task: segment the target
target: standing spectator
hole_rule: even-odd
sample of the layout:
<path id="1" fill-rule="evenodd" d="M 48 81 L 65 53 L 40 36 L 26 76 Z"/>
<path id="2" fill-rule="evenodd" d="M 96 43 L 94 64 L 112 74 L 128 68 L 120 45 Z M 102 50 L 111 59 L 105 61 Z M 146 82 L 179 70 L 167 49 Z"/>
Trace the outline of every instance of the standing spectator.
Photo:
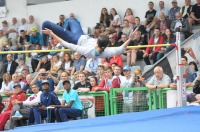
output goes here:
<path id="1" fill-rule="evenodd" d="M 27 35 L 31 35 L 32 33 L 32 31 L 31 31 L 34 26 L 36 29 L 38 29 L 38 33 L 39 31 L 40 27 L 39 29 L 40 26 L 39 25 L 35 20 L 34 16 L 32 15 L 29 16 L 29 21 L 27 31 Z"/>
<path id="2" fill-rule="evenodd" d="M 62 58 L 62 61 L 61 68 L 65 70 L 63 71 L 65 71 L 70 75 L 72 70 L 73 62 L 71 58 L 71 57 L 70 53 L 67 53 L 65 52 Z"/>
<path id="3" fill-rule="evenodd" d="M 110 12 L 110 16 L 111 24 L 112 27 L 119 26 L 122 24 L 121 21 L 121 19 L 119 15 L 118 15 L 116 10 L 114 9 L 116 8 L 112 8 Z"/>
<path id="4" fill-rule="evenodd" d="M 2 114 L 0 114 L 0 131 L 1 131 L 3 130 L 6 123 L 9 119 L 11 113 L 13 109 L 13 103 L 15 100 L 24 101 L 26 100 L 26 94 L 23 92 L 20 84 L 16 84 L 13 86 L 14 92 L 10 97 L 9 105 L 8 106 Z"/>
<path id="5" fill-rule="evenodd" d="M 56 24 L 62 27 L 64 27 L 64 24 L 65 16 L 61 14 L 59 17 L 59 19 L 60 21 Z"/>
<path id="6" fill-rule="evenodd" d="M 191 33 L 192 31 L 192 26 L 193 22 L 195 24 L 200 24 L 200 0 L 196 0 L 197 3 L 196 4 L 192 6 L 192 10 L 190 16 L 192 18 L 189 19 L 190 31 Z"/>
<path id="7" fill-rule="evenodd" d="M 87 78 L 85 73 L 84 72 L 80 72 L 78 75 L 79 77 L 79 81 L 81 82 L 76 83 L 73 88 L 75 90 L 78 92 L 87 92 L 91 91 L 91 87 L 92 88 L 89 82 L 87 82 Z"/>
<path id="8" fill-rule="evenodd" d="M 98 85 L 100 83 L 103 78 L 104 80 L 105 75 L 104 72 L 105 66 L 101 65 L 99 65 L 98 68 L 97 75 L 96 76 L 98 81 Z"/>
<path id="9" fill-rule="evenodd" d="M 12 25 L 10 25 L 8 31 L 7 30 L 8 36 L 8 37 L 11 41 L 12 46 L 16 47 L 17 45 L 17 38 L 18 32 L 17 34 L 19 25 L 17 23 L 17 18 L 15 17 L 13 18 L 12 19 Z"/>
<path id="10" fill-rule="evenodd" d="M 99 20 L 100 24 L 101 24 L 106 27 L 109 27 L 110 25 L 110 17 L 108 13 L 106 8 L 102 8 L 101 12 L 100 21 Z"/>
<path id="11" fill-rule="evenodd" d="M 76 91 L 77 90 L 71 89 L 71 85 L 69 81 L 67 80 L 66 79 L 63 83 L 64 89 L 66 90 L 63 94 L 62 101 L 61 105 L 50 105 L 56 108 L 55 110 L 56 120 L 58 122 L 64 122 L 68 121 L 68 117 L 72 117 L 72 118 L 81 116 L 82 112 L 82 104 Z"/>
<path id="12" fill-rule="evenodd" d="M 169 19 L 172 20 L 176 20 L 175 17 L 176 13 L 179 12 L 180 12 L 180 7 L 178 7 L 177 2 L 176 0 L 172 0 L 172 7 L 169 12 Z"/>
<path id="13" fill-rule="evenodd" d="M 123 24 L 124 22 L 124 26 L 122 30 L 122 33 L 127 35 L 128 37 L 129 35 L 130 34 L 132 30 L 132 26 L 130 26 L 129 21 L 126 19 L 125 18 Z"/>
<path id="14" fill-rule="evenodd" d="M 190 17 L 190 16 L 192 9 L 191 0 L 185 0 L 185 4 L 182 8 L 181 6 L 180 13 L 182 14 L 182 18 L 187 19 L 191 18 Z"/>
<path id="15" fill-rule="evenodd" d="M 26 19 L 24 18 L 21 19 L 21 24 L 19 26 L 18 31 L 18 35 L 22 29 L 23 30 L 24 30 L 26 34 L 28 26 L 26 22 Z"/>
<path id="16" fill-rule="evenodd" d="M 162 88 L 166 88 L 169 87 L 169 86 L 171 82 L 171 80 L 169 76 L 163 73 L 163 71 L 162 67 L 158 66 L 157 65 L 154 69 L 154 74 L 148 82 L 147 81 L 146 87 L 150 89 L 151 90 L 157 90 Z"/>
<path id="17" fill-rule="evenodd" d="M 182 18 L 182 14 L 179 12 L 177 12 L 176 15 L 176 19 L 172 21 L 170 29 L 171 29 L 171 32 L 172 30 L 175 36 L 176 29 L 179 28 L 180 28 L 180 39 L 182 43 L 188 35 L 189 31 L 189 24 L 187 19 Z"/>
<path id="18" fill-rule="evenodd" d="M 86 61 L 82 56 L 81 58 L 81 54 L 77 52 L 75 52 L 74 55 L 74 61 L 72 70 L 71 75 L 73 75 L 75 71 L 76 72 L 82 72 L 84 69 L 86 62 Z"/>
<path id="19" fill-rule="evenodd" d="M 3 81 L 1 87 L 0 94 L 4 94 L 4 93 L 8 88 L 9 83 L 11 82 L 11 78 L 10 74 L 6 73 L 4 73 L 3 76 Z"/>
<path id="20" fill-rule="evenodd" d="M 156 10 L 154 8 L 154 4 L 151 0 L 148 4 L 149 10 L 146 12 L 145 17 L 146 18 L 145 21 L 144 25 L 147 29 L 147 32 L 150 31 L 151 28 L 150 28 L 153 22 L 154 18 L 156 14 Z"/>
<path id="21" fill-rule="evenodd" d="M 124 16 L 124 20 L 128 20 L 130 27 L 132 28 L 135 23 L 134 20 L 135 19 L 133 13 L 132 9 L 131 8 L 127 8 L 127 9 Z"/>
<path id="22" fill-rule="evenodd" d="M 4 64 L 4 72 L 2 73 L 8 73 L 12 76 L 15 72 L 18 65 L 17 61 L 16 63 L 14 59 L 13 61 L 13 58 L 11 54 L 8 54 L 7 57 L 7 62 L 8 63 Z"/>
<path id="23" fill-rule="evenodd" d="M 33 107 L 33 111 L 34 119 L 31 118 L 33 118 L 31 115 L 30 120 L 35 120 L 35 124 L 41 124 L 41 118 L 44 117 L 46 118 L 47 116 L 47 107 L 51 105 L 59 105 L 61 104 L 59 100 L 58 99 L 58 98 L 54 92 L 50 90 L 50 85 L 48 81 L 49 80 L 43 80 L 42 83 L 42 87 L 43 91 L 40 98 L 41 102 L 40 100 L 40 105 L 36 106 Z M 53 111 L 51 111 L 51 116 L 55 117 L 55 115 Z"/>
<path id="24" fill-rule="evenodd" d="M 153 64 L 154 64 L 158 61 L 157 59 L 157 55 L 159 52 L 161 48 L 161 46 L 157 47 L 153 48 L 155 47 L 148 47 L 147 46 L 146 51 L 143 56 L 144 60 L 146 64 L 147 65 L 151 65 L 150 61 L 149 60 L 151 57 L 153 60 Z M 164 39 L 162 35 L 161 34 L 159 29 L 154 29 L 154 34 L 150 39 L 148 43 L 148 45 L 157 44 L 162 44 L 164 43 Z"/>

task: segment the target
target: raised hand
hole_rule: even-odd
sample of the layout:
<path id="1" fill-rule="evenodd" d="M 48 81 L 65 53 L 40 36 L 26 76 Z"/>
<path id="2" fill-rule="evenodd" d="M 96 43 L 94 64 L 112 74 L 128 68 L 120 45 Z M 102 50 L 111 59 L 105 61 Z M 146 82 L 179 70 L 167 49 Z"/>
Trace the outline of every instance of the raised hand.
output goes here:
<path id="1" fill-rule="evenodd" d="M 47 28 L 44 29 L 46 30 L 42 30 L 42 33 L 46 34 L 51 35 L 53 34 L 52 30 L 51 30 Z"/>

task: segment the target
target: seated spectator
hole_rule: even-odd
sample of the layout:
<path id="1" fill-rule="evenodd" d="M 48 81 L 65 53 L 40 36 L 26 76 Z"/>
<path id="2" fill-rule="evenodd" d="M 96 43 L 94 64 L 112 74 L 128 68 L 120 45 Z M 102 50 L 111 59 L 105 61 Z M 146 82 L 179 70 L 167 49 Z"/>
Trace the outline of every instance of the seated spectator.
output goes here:
<path id="1" fill-rule="evenodd" d="M 61 68 L 65 70 L 63 71 L 65 71 L 70 75 L 71 75 L 72 65 L 73 67 L 73 62 L 71 58 L 71 55 L 68 53 L 64 53 L 63 58 L 62 56 L 62 61 Z"/>
<path id="2" fill-rule="evenodd" d="M 185 0 L 185 5 L 181 7 L 180 12 L 182 14 L 182 18 L 187 19 L 191 18 L 190 17 L 190 16 L 192 9 L 191 0 Z"/>
<path id="3" fill-rule="evenodd" d="M 25 84 L 24 82 L 20 81 L 20 76 L 16 73 L 15 72 L 12 76 L 12 80 L 8 85 L 8 87 L 5 92 L 6 95 L 11 95 L 13 93 L 14 89 L 13 88 L 15 84 L 20 84 L 21 86 L 21 88 L 23 88 Z"/>
<path id="4" fill-rule="evenodd" d="M 64 23 L 65 17 L 64 15 L 60 15 L 59 18 L 60 21 L 56 24 L 62 27 L 64 27 Z"/>
<path id="5" fill-rule="evenodd" d="M 114 68 L 119 65 L 117 63 L 113 63 L 112 62 L 111 67 L 114 72 Z"/>
<path id="6" fill-rule="evenodd" d="M 30 74 L 29 73 L 26 77 L 26 83 L 22 90 L 27 94 L 33 94 L 33 92 L 31 88 L 31 85 L 30 85 L 33 79 L 32 75 Z M 34 85 L 34 84 L 33 83 L 33 85 Z"/>
<path id="7" fill-rule="evenodd" d="M 198 73 L 198 68 L 197 64 L 193 61 L 192 60 L 189 64 L 189 73 L 191 73 L 194 77 L 195 79 L 197 77 Z"/>
<path id="8" fill-rule="evenodd" d="M 43 68 L 47 71 L 49 71 L 51 67 L 51 64 L 47 57 L 47 56 L 43 58 L 39 61 L 39 62 L 35 71 L 37 72 L 41 69 Z"/>
<path id="9" fill-rule="evenodd" d="M 122 33 L 127 35 L 128 37 L 129 35 L 130 34 L 132 30 L 132 26 L 130 26 L 129 21 L 125 19 L 124 18 L 123 26 Z"/>
<path id="10" fill-rule="evenodd" d="M 10 49 L 8 39 L 5 41 L 4 42 L 0 51 L 7 52 L 5 51 L 10 51 Z M 0 57 L 0 59 L 4 64 L 8 62 L 7 59 L 7 55 L 9 54 L 1 54 Z"/>
<path id="11" fill-rule="evenodd" d="M 81 116 L 82 114 L 82 104 L 80 100 L 76 90 L 72 89 L 71 90 L 71 85 L 69 81 L 68 80 L 64 80 L 66 81 L 63 81 L 63 85 L 65 90 L 66 90 L 63 94 L 62 101 L 61 105 L 52 105 L 50 106 L 55 107 L 55 111 L 56 119 L 57 122 L 64 122 L 68 121 L 68 117 L 72 117 L 72 118 Z"/>
<path id="12" fill-rule="evenodd" d="M 98 65 L 103 65 L 104 67 L 109 66 L 111 65 L 108 63 L 106 58 L 100 58 L 100 61 Z"/>
<path id="13" fill-rule="evenodd" d="M 4 129 L 4 127 L 7 121 L 8 121 L 12 111 L 14 107 L 13 108 L 13 103 L 15 100 L 24 101 L 26 100 L 26 94 L 23 92 L 20 84 L 16 84 L 12 87 L 14 90 L 14 92 L 10 97 L 9 105 L 8 106 L 3 113 L 0 114 L 0 131 L 3 131 Z"/>
<path id="14" fill-rule="evenodd" d="M 189 87 L 193 86 L 193 82 L 195 79 L 194 75 L 191 73 L 189 73 L 189 67 L 187 66 L 185 66 L 185 71 L 184 75 L 186 76 L 186 82 L 185 86 L 188 87 Z M 177 84 L 178 83 L 174 82 L 170 84 L 170 88 L 177 88 Z"/>
<path id="15" fill-rule="evenodd" d="M 25 47 L 28 45 L 30 37 L 28 36 L 30 35 L 26 35 L 26 31 L 24 30 L 20 30 L 19 34 L 20 32 L 20 35 L 18 39 L 18 44 L 19 48 L 23 49 L 21 50 L 26 50 L 24 49 L 28 50 L 28 47 Z M 26 57 L 28 57 L 28 55 L 26 52 Z"/>
<path id="16" fill-rule="evenodd" d="M 75 74 L 73 73 L 76 72 L 83 72 L 86 62 L 86 60 L 82 57 L 80 53 L 76 52 L 74 54 L 74 61 L 72 70 L 71 75 Z"/>
<path id="17" fill-rule="evenodd" d="M 95 76 L 97 73 L 98 66 L 100 59 L 98 58 L 90 58 L 92 59 L 88 59 L 86 63 L 85 68 L 83 72 L 86 73 L 87 76 Z"/>
<path id="18" fill-rule="evenodd" d="M 39 32 L 39 28 L 40 28 L 39 24 L 35 21 L 35 19 L 33 15 L 30 15 L 29 17 L 29 21 L 27 31 L 27 35 L 31 35 L 32 33 L 32 31 L 31 31 L 34 26 L 37 30 L 38 28 L 38 32 Z"/>
<path id="19" fill-rule="evenodd" d="M 151 64 L 149 60 L 151 57 L 153 60 L 153 64 L 154 64 L 158 61 L 157 59 L 157 55 L 159 52 L 161 48 L 161 46 L 157 47 L 153 48 L 155 47 L 148 47 L 147 46 L 146 51 L 143 55 L 144 60 L 146 64 L 147 65 L 151 65 Z M 164 43 L 164 39 L 162 35 L 161 34 L 159 29 L 154 29 L 154 34 L 149 40 L 148 45 L 157 44 L 162 44 Z"/>
<path id="20" fill-rule="evenodd" d="M 40 104 L 38 106 L 34 106 L 33 109 L 33 111 L 34 119 L 33 118 L 33 116 L 29 117 L 29 120 L 33 120 L 35 120 L 35 124 L 41 124 L 41 120 L 43 116 L 45 119 L 47 116 L 47 107 L 53 105 L 59 105 L 61 104 L 59 100 L 58 99 L 58 98 L 54 92 L 50 90 L 50 84 L 48 80 L 43 80 L 42 83 L 42 89 L 43 91 L 40 98 Z M 52 109 L 51 114 L 52 120 L 49 122 L 52 122 L 53 118 L 54 116 L 55 118 L 55 115 Z"/>
<path id="21" fill-rule="evenodd" d="M 64 47 L 60 44 L 62 43 L 59 43 L 56 39 L 52 39 L 51 47 L 52 45 L 51 49 L 64 49 Z M 48 53 L 47 51 L 48 56 L 54 56 L 57 55 L 62 58 L 64 54 L 64 52 L 52 52 Z M 40 58 L 39 56 L 38 60 Z M 36 57 L 35 56 L 35 58 L 36 58 Z M 51 58 L 52 57 L 50 57 L 50 58 Z"/>
<path id="22" fill-rule="evenodd" d="M 120 87 L 123 87 L 123 85 L 125 82 L 125 77 L 121 75 L 122 71 L 122 66 L 121 68 L 118 64 L 116 67 L 115 65 L 113 72 L 114 72 L 114 76 L 120 80 L 118 80 L 120 83 Z"/>
<path id="23" fill-rule="evenodd" d="M 79 78 L 79 72 L 75 72 L 71 77 L 71 80 L 75 83 L 73 84 L 77 84 L 79 81 L 80 83 Z"/>
<path id="24" fill-rule="evenodd" d="M 180 39 L 182 43 L 185 39 L 186 38 L 188 37 L 189 29 L 189 24 L 187 19 L 183 19 L 182 16 L 182 15 L 179 11 L 178 13 L 177 11 L 175 20 L 172 21 L 170 29 L 171 29 L 171 30 L 174 34 L 175 36 L 176 29 L 179 28 L 180 28 Z"/>
<path id="25" fill-rule="evenodd" d="M 154 69 L 154 74 L 147 83 L 146 86 L 146 87 L 152 91 L 153 90 L 158 90 L 160 89 L 169 87 L 169 86 L 171 82 L 171 80 L 169 76 L 165 74 L 164 75 L 163 68 L 159 66 L 156 66 Z"/>
<path id="26" fill-rule="evenodd" d="M 111 66 L 114 62 L 115 63 L 119 66 L 122 67 L 123 65 L 123 60 L 120 55 L 116 55 L 111 58 L 110 59 L 110 64 Z"/>
<path id="27" fill-rule="evenodd" d="M 105 66 L 101 65 L 98 65 L 97 75 L 96 76 L 98 81 L 98 85 L 100 83 L 103 78 L 104 80 L 105 75 L 104 72 Z"/>
<path id="28" fill-rule="evenodd" d="M 170 29 L 166 29 L 164 36 L 164 44 L 174 44 L 176 42 L 176 38 L 174 34 L 172 33 Z M 174 46 L 170 46 L 168 47 L 161 47 L 161 49 L 157 56 L 157 60 L 160 60 L 163 56 L 171 51 L 171 50 L 175 48 Z"/>
<path id="29" fill-rule="evenodd" d="M 31 53 L 31 65 L 33 73 L 36 71 L 37 71 L 37 68 L 39 61 L 35 59 L 32 59 L 39 54 L 37 53 Z M 39 44 L 36 44 L 35 46 L 36 50 L 41 50 L 41 48 Z"/>
<path id="30" fill-rule="evenodd" d="M 167 18 L 166 17 L 162 11 L 159 15 L 159 19 L 158 20 L 155 24 L 156 24 L 155 27 L 159 29 L 160 29 L 162 35 L 163 34 L 164 34 L 166 30 L 166 29 L 170 29 L 171 24 L 171 20 Z"/>
<path id="31" fill-rule="evenodd" d="M 29 45 L 28 46 L 28 50 L 35 50 L 35 45 L 38 44 L 42 47 L 43 46 L 42 35 L 38 32 L 36 27 L 33 27 L 31 30 L 32 34 L 30 36 Z"/>
<path id="32" fill-rule="evenodd" d="M 110 17 L 108 13 L 106 8 L 102 8 L 101 13 L 100 19 L 99 23 L 106 27 L 109 27 L 110 25 Z"/>
<path id="33" fill-rule="evenodd" d="M 3 69 L 4 72 L 2 73 L 8 73 L 12 76 L 15 72 L 17 67 L 18 67 L 18 63 L 17 62 L 16 63 L 14 59 L 13 61 L 13 58 L 11 54 L 8 54 L 7 57 L 7 62 L 9 63 L 4 64 L 3 68 L 4 66 L 4 71 Z"/>
<path id="34" fill-rule="evenodd" d="M 104 104 L 102 102 L 104 101 L 104 97 L 102 96 L 96 96 L 95 99 L 95 116 L 98 117 L 103 115 L 104 111 Z M 98 85 L 97 78 L 95 77 L 91 77 L 90 79 L 90 83 L 92 87 L 92 90 L 90 91 L 98 91 Z"/>
<path id="35" fill-rule="evenodd" d="M 135 20 L 132 9 L 131 8 L 127 8 L 127 9 L 124 16 L 124 20 L 128 20 L 130 27 L 132 28 L 135 23 L 134 18 Z"/>
<path id="36" fill-rule="evenodd" d="M 4 36 L 3 31 L 4 30 L 0 29 L 0 50 L 3 48 L 5 40 L 6 42 L 7 40 L 8 39 Z"/>
<path id="37" fill-rule="evenodd" d="M 29 73 L 29 70 L 27 69 L 23 69 L 20 77 L 21 81 L 25 83 L 26 85 L 27 83 L 26 77 Z M 18 73 L 18 75 L 19 75 L 19 74 Z"/>
<path id="38" fill-rule="evenodd" d="M 14 129 L 17 125 L 18 121 L 24 119 L 29 119 L 31 116 L 31 119 L 35 118 L 34 117 L 33 112 L 33 108 L 31 107 L 37 106 L 40 102 L 40 97 L 42 93 L 43 92 L 39 91 L 39 86 L 35 84 L 31 86 L 31 91 L 33 91 L 32 95 L 29 96 L 25 101 L 21 101 L 16 99 L 13 103 L 13 108 L 12 112 L 10 116 L 10 122 L 9 129 Z M 30 120 L 28 122 L 29 126 L 30 125 L 34 124 L 34 120 Z"/>
<path id="39" fill-rule="evenodd" d="M 4 93 L 7 89 L 8 91 L 8 86 L 11 81 L 11 77 L 10 74 L 6 73 L 4 73 L 3 76 L 3 80 L 0 92 L 0 94 L 6 94 Z"/>
<path id="40" fill-rule="evenodd" d="M 16 69 L 15 73 L 18 73 L 16 74 L 21 75 L 23 70 L 26 69 L 27 69 L 29 73 L 29 68 L 25 63 L 24 59 L 22 58 L 19 59 L 19 64 Z"/>
<path id="41" fill-rule="evenodd" d="M 196 0 L 197 3 L 196 4 L 192 6 L 192 9 L 189 20 L 190 32 L 192 32 L 192 26 L 193 22 L 195 24 L 200 24 L 200 0 Z"/>
<path id="42" fill-rule="evenodd" d="M 119 47 L 120 45 L 115 39 L 114 35 L 112 34 L 110 34 L 109 37 L 110 42 L 109 47 Z"/>
<path id="43" fill-rule="evenodd" d="M 63 81 L 67 80 L 69 80 L 69 83 L 70 81 L 71 86 L 72 89 L 74 86 L 74 82 L 71 80 L 68 79 L 70 78 L 69 77 L 66 71 L 63 71 L 60 76 L 60 80 L 55 88 L 54 92 L 56 93 L 56 94 L 60 92 L 64 92 L 65 90 L 63 85 Z"/>
<path id="44" fill-rule="evenodd" d="M 17 33 L 19 34 L 21 30 L 25 31 L 26 34 L 28 26 L 28 24 L 27 26 L 26 19 L 24 18 L 21 19 L 21 24 L 19 25 Z"/>
<path id="45" fill-rule="evenodd" d="M 121 26 L 115 26 L 114 29 L 114 33 L 113 33 L 116 41 L 119 42 L 121 40 L 121 36 L 123 33 L 120 27 Z M 120 46 L 124 43 L 118 45 L 120 45 Z"/>
<path id="46" fill-rule="evenodd" d="M 8 32 L 9 28 L 8 23 L 5 19 L 3 22 L 2 20 L 2 24 L 3 36 L 4 34 L 7 39 L 8 37 Z"/>
<path id="47" fill-rule="evenodd" d="M 158 18 L 161 12 L 163 12 L 165 17 L 168 18 L 169 18 L 169 10 L 165 8 L 165 6 L 164 1 L 159 1 L 159 8 L 156 13 L 156 17 L 154 18 Z"/>
<path id="48" fill-rule="evenodd" d="M 87 78 L 85 73 L 84 72 L 80 72 L 78 75 L 79 77 L 79 81 L 81 82 L 76 83 L 73 88 L 75 90 L 78 92 L 87 92 L 91 91 L 91 87 L 92 88 L 89 82 L 87 82 Z"/>
<path id="49" fill-rule="evenodd" d="M 102 27 L 104 27 L 99 24 L 101 23 L 97 23 L 93 30 L 93 36 L 94 38 L 98 38 L 100 35 L 100 34 L 104 32 L 104 28 L 102 31 L 101 28 Z"/>
<path id="50" fill-rule="evenodd" d="M 137 31 L 140 31 L 141 33 L 141 37 L 145 39 L 146 39 L 147 31 L 146 33 L 146 28 L 144 27 L 145 26 L 140 23 L 140 18 L 139 17 L 135 17 L 135 25 L 133 29 L 134 31 L 137 27 Z"/>
<path id="51" fill-rule="evenodd" d="M 14 17 L 12 19 L 12 23 L 9 27 L 8 32 L 7 30 L 8 37 L 10 40 L 13 47 L 16 47 L 17 45 L 17 37 L 18 33 L 17 35 L 19 24 L 18 26 L 17 19 L 18 18 Z"/>
<path id="52" fill-rule="evenodd" d="M 146 12 L 145 17 L 146 19 L 145 20 L 144 27 L 148 28 L 145 30 L 148 32 L 153 28 L 152 25 L 154 21 L 153 21 L 156 14 L 156 10 L 154 8 L 154 4 L 151 0 L 148 4 L 149 10 Z"/>
<path id="53" fill-rule="evenodd" d="M 139 60 L 143 59 L 143 54 L 145 53 L 145 49 L 147 48 L 133 48 L 129 50 L 127 54 L 127 61 L 131 61 L 129 63 L 127 62 L 129 65 L 130 67 L 130 65 L 134 65 L 136 64 L 136 60 Z M 146 45 L 147 43 L 147 42 L 145 38 L 141 36 L 141 32 L 140 31 L 136 31 L 134 36 L 134 40 L 132 41 L 133 42 L 128 45 L 131 46 L 135 46 Z"/>
<path id="54" fill-rule="evenodd" d="M 30 84 L 31 85 L 36 84 L 34 83 L 38 84 L 39 88 L 40 86 L 40 92 L 42 89 L 42 81 L 47 80 L 50 87 L 50 91 L 54 91 L 54 84 L 59 82 L 57 78 L 53 76 L 50 72 L 48 72 L 43 68 L 41 69 L 40 69 L 38 73 L 35 78 L 34 78 Z"/>
<path id="55" fill-rule="evenodd" d="M 63 63 L 59 60 L 59 56 L 58 55 L 54 55 L 53 57 L 52 55 L 51 66 L 50 71 L 54 73 L 57 73 L 59 68 L 61 67 L 61 63 Z"/>
<path id="56" fill-rule="evenodd" d="M 114 9 L 116 8 L 112 8 L 110 11 L 110 15 L 111 25 L 110 26 L 112 27 L 119 26 L 123 23 L 121 23 L 121 19 L 119 15 L 118 15 L 116 10 Z"/>
<path id="57" fill-rule="evenodd" d="M 182 8 L 178 7 L 177 3 L 178 5 L 177 0 L 172 0 L 172 7 L 169 12 L 169 19 L 173 21 L 176 20 L 175 15 L 176 13 L 180 12 L 180 9 Z"/>

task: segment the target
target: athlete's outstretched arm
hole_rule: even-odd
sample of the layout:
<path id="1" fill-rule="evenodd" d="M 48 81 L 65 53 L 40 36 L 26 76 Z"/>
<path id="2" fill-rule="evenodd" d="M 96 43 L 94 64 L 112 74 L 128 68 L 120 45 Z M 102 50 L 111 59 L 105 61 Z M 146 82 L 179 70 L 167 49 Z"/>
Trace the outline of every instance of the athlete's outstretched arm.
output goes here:
<path id="1" fill-rule="evenodd" d="M 44 29 L 46 30 L 42 30 L 42 33 L 46 34 L 51 36 L 55 39 L 60 43 L 62 43 L 64 40 L 59 37 L 55 34 L 54 35 L 53 31 L 47 28 Z"/>

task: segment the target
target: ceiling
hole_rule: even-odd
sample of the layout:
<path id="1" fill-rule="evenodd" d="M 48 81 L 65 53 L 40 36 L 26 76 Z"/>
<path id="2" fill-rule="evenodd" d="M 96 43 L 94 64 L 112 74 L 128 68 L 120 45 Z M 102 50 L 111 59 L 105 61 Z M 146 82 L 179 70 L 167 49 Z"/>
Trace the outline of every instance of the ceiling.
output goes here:
<path id="1" fill-rule="evenodd" d="M 68 1 L 70 0 L 27 0 L 27 5 L 33 5 L 42 4 L 55 2 Z"/>

